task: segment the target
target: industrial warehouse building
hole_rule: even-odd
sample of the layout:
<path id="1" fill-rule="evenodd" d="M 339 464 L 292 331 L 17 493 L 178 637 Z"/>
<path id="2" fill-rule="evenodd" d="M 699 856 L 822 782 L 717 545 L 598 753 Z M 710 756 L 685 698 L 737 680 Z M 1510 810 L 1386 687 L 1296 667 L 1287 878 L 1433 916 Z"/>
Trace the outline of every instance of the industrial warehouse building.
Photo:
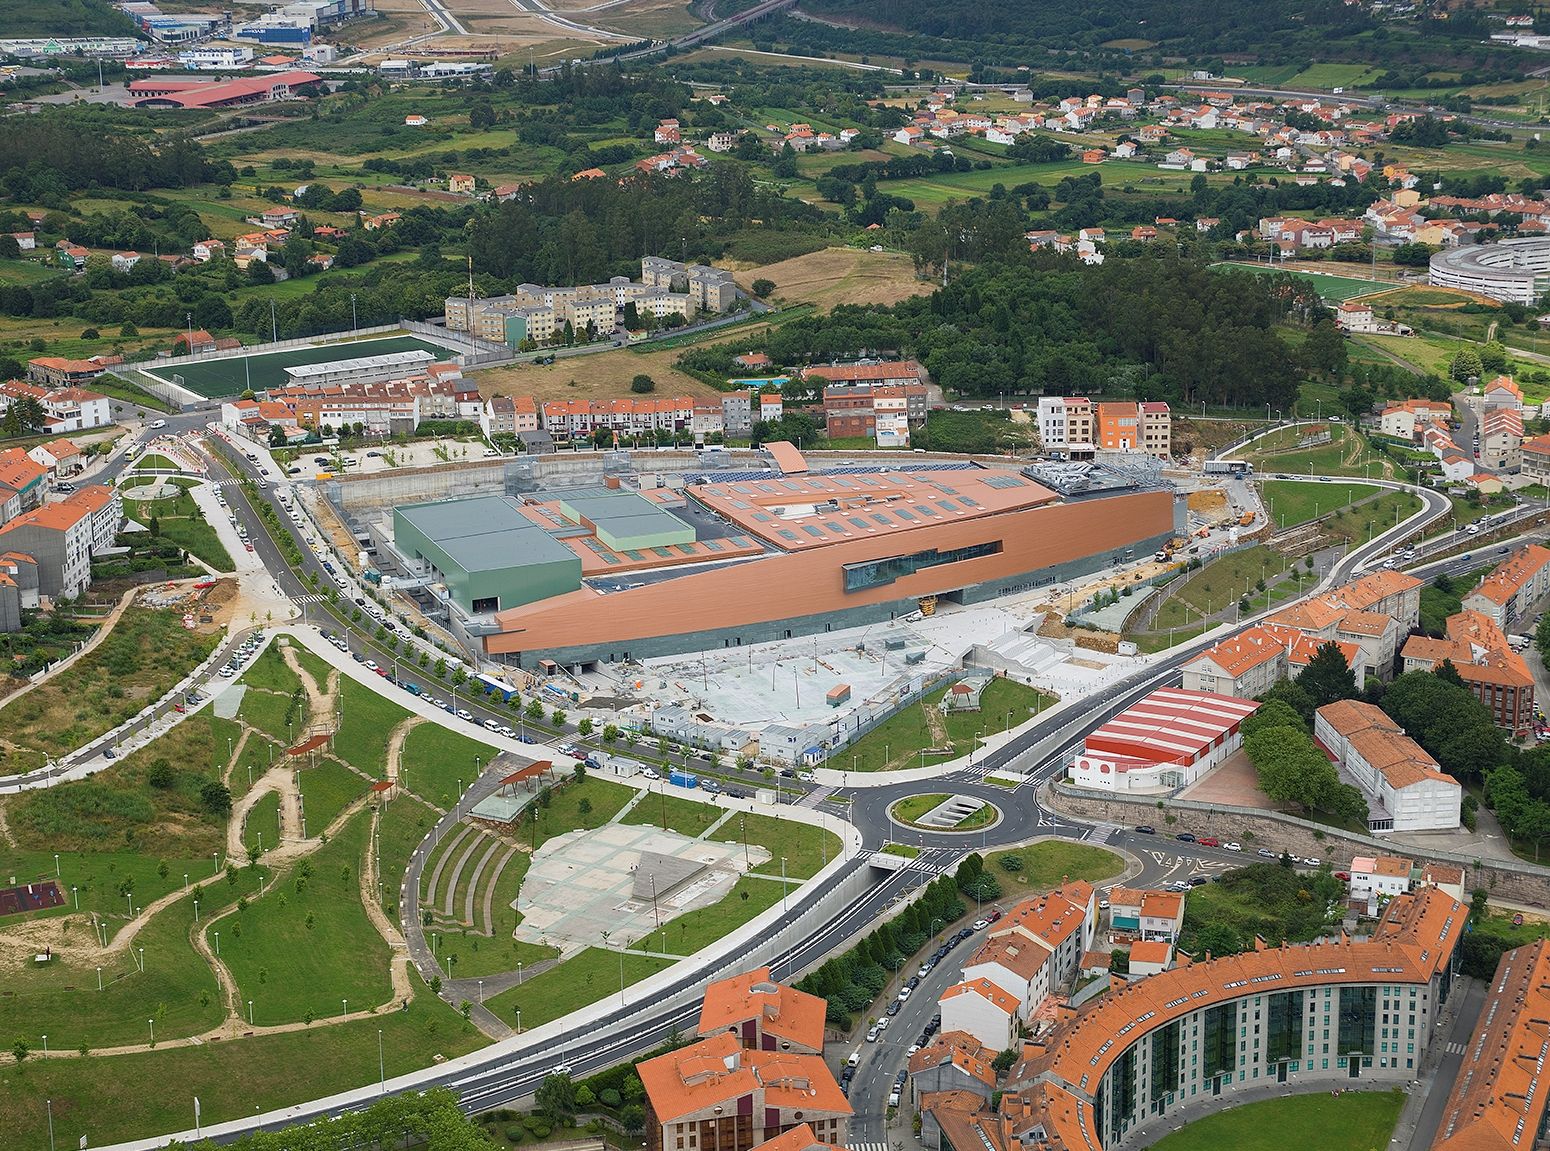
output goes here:
<path id="1" fill-rule="evenodd" d="M 1110 791 L 1170 790 L 1188 785 L 1224 761 L 1242 745 L 1241 722 L 1261 706 L 1257 702 L 1209 692 L 1162 688 L 1093 731 L 1070 763 L 1070 779 L 1079 786 Z"/>
<path id="2" fill-rule="evenodd" d="M 973 464 L 853 465 L 813 473 L 791 445 L 770 445 L 774 467 L 758 472 L 711 473 L 677 488 L 600 487 L 491 496 L 394 508 L 388 573 L 427 589 L 447 606 L 451 628 L 492 658 L 532 669 L 544 658 L 572 664 L 645 658 L 713 647 L 734 647 L 878 622 L 933 609 L 939 600 L 969 604 L 1043 587 L 1148 553 L 1178 530 L 1173 492 L 1134 484 L 1066 499 L 1021 471 Z"/>

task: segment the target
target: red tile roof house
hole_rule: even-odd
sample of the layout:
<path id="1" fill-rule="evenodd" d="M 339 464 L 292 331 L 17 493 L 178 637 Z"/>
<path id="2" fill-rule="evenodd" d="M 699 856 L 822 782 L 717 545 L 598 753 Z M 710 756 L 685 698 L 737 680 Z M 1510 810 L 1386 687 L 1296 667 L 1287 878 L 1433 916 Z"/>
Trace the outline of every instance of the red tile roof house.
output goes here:
<path id="1" fill-rule="evenodd" d="M 846 1143 L 853 1110 L 821 1055 L 745 1049 L 736 1034 L 723 1032 L 637 1065 L 637 1070 L 646 1092 L 646 1151 L 679 1151 L 678 1141 L 697 1137 L 699 1146 L 725 1151 L 748 1151 L 805 1123 L 817 1139 L 840 1146 Z"/>

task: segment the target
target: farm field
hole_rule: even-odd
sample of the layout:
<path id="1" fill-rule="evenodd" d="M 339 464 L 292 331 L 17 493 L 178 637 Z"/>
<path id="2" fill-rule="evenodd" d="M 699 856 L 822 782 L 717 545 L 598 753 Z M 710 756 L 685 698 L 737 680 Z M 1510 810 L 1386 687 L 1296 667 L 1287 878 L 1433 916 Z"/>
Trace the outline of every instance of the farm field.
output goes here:
<path id="1" fill-rule="evenodd" d="M 874 253 L 866 250 L 849 248 L 829 248 L 738 273 L 737 280 L 746 290 L 756 279 L 768 279 L 776 284 L 775 296 L 786 302 L 809 303 L 826 310 L 837 304 L 890 304 L 935 290 L 935 285 L 918 278 L 910 258 L 903 253 L 892 252 Z"/>

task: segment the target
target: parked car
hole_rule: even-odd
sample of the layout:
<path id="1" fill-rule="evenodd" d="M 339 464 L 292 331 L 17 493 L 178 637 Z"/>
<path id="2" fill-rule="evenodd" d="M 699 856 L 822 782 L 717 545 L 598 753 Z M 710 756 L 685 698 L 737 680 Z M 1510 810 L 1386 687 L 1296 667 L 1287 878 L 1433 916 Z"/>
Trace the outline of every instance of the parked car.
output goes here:
<path id="1" fill-rule="evenodd" d="M 972 925 L 974 930 L 978 931 L 986 929 L 990 925 L 988 920 L 982 918 L 977 920 Z"/>
<path id="2" fill-rule="evenodd" d="M 1192 833 L 1186 832 L 1180 832 L 1175 837 L 1177 841 L 1191 843 L 1196 842 L 1196 836 Z"/>
<path id="3" fill-rule="evenodd" d="M 1259 848 L 1256 853 L 1259 857 L 1264 858 L 1272 859 L 1276 858 L 1275 853 L 1265 848 Z"/>
<path id="4" fill-rule="evenodd" d="M 1219 840 L 1214 837 L 1199 837 L 1197 843 L 1201 846 L 1215 848 L 1220 846 Z"/>
<path id="5" fill-rule="evenodd" d="M 1242 850 L 1241 845 L 1235 841 L 1227 841 L 1221 844 L 1221 847 L 1226 850 L 1237 852 Z"/>
<path id="6" fill-rule="evenodd" d="M 902 1005 L 898 1000 L 890 1002 L 885 1012 L 885 1018 L 890 1018 L 896 1016 Z"/>
<path id="7" fill-rule="evenodd" d="M 1148 825 L 1138 825 L 1134 830 L 1138 833 L 1145 834 L 1155 834 L 1155 827 Z"/>
<path id="8" fill-rule="evenodd" d="M 874 1024 L 867 1030 L 865 1038 L 866 1042 L 872 1043 L 876 1043 L 881 1033 L 879 1027 Z"/>

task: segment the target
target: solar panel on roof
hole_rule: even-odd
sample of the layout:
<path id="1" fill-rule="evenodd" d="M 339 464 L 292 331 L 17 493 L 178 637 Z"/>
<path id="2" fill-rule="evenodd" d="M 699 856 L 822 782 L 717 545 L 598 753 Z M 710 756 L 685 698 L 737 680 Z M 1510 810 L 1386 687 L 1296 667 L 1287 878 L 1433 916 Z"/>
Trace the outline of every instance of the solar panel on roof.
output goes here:
<path id="1" fill-rule="evenodd" d="M 956 490 L 943 483 L 938 483 L 937 486 L 939 490 L 948 495 L 957 495 Z"/>
<path id="2" fill-rule="evenodd" d="M 983 483 L 988 487 L 1003 490 L 1024 486 L 1019 477 L 1008 475 L 990 475 L 983 478 Z"/>
<path id="3" fill-rule="evenodd" d="M 936 505 L 946 511 L 955 511 L 959 510 L 958 506 L 950 500 L 939 500 Z"/>
<path id="4" fill-rule="evenodd" d="M 778 534 L 783 538 L 795 542 L 798 538 L 795 533 L 787 529 L 779 529 Z"/>
<path id="5" fill-rule="evenodd" d="M 915 510 L 923 516 L 930 518 L 934 518 L 938 515 L 935 510 L 925 505 L 916 505 Z"/>
<path id="6" fill-rule="evenodd" d="M 902 519 L 909 522 L 915 522 L 916 517 L 903 508 L 893 509 L 894 514 L 898 516 Z"/>
<path id="7" fill-rule="evenodd" d="M 958 499 L 961 504 L 970 507 L 978 507 L 982 506 L 975 500 L 970 497 L 959 495 Z"/>
<path id="8" fill-rule="evenodd" d="M 872 519 L 877 523 L 886 526 L 891 526 L 891 522 L 885 515 L 879 514 L 873 514 Z"/>
<path id="9" fill-rule="evenodd" d="M 843 528 L 832 522 L 826 522 L 824 525 L 828 530 L 836 535 L 844 535 L 845 533 Z"/>
<path id="10" fill-rule="evenodd" d="M 703 543 L 708 550 L 715 552 L 720 552 L 724 550 L 721 541 L 714 539 L 706 539 Z"/>
<path id="11" fill-rule="evenodd" d="M 672 558 L 672 554 L 667 547 L 661 546 L 650 549 L 654 554 L 661 558 Z"/>
<path id="12" fill-rule="evenodd" d="M 810 525 L 804 525 L 804 530 L 813 537 L 822 538 L 822 531 L 814 525 L 808 524 Z"/>

